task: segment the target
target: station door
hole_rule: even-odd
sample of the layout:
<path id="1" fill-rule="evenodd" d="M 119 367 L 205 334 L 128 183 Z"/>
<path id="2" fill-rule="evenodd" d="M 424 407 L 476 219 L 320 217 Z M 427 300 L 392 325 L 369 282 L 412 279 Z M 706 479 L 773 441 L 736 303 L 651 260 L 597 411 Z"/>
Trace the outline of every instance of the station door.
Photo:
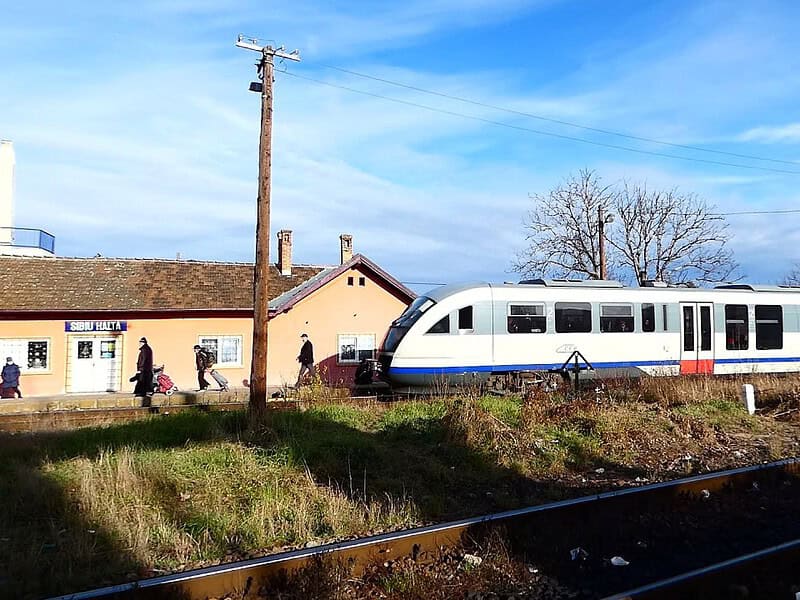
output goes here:
<path id="1" fill-rule="evenodd" d="M 117 391 L 121 390 L 122 342 L 122 336 L 98 336 L 68 335 L 68 353 L 66 383 L 66 392 L 94 392 Z"/>

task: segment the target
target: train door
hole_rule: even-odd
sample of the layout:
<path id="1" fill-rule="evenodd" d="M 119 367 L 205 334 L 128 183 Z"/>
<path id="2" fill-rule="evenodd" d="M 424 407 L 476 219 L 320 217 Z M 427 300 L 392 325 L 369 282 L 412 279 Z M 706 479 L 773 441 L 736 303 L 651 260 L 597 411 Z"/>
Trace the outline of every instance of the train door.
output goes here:
<path id="1" fill-rule="evenodd" d="M 681 303 L 681 345 L 680 374 L 712 374 L 714 369 L 713 304 L 709 303 Z"/>

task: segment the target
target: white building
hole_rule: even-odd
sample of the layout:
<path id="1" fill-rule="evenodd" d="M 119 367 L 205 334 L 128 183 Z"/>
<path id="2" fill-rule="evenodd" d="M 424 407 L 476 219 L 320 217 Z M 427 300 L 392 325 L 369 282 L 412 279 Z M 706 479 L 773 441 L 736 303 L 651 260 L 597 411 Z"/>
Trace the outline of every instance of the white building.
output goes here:
<path id="1" fill-rule="evenodd" d="M 40 229 L 18 228 L 14 226 L 15 161 L 15 155 L 12 141 L 7 140 L 0 140 L 0 255 L 29 256 L 54 256 L 54 236 Z"/>
<path id="2" fill-rule="evenodd" d="M 7 140 L 0 140 L 0 245 L 10 244 L 11 240 L 11 230 L 13 223 L 14 175 L 15 163 L 15 156 L 12 142 Z"/>

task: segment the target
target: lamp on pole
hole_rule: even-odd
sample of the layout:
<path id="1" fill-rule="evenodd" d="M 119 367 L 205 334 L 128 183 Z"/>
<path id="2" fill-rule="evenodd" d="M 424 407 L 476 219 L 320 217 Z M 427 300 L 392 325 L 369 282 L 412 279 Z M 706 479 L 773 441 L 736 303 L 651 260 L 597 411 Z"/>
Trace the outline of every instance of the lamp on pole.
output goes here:
<path id="1" fill-rule="evenodd" d="M 605 225 L 614 222 L 614 214 L 604 215 L 604 208 L 602 205 L 598 207 L 598 222 L 599 244 L 599 262 L 600 260 L 599 277 L 600 280 L 605 280 L 607 275 L 606 266 L 605 243 Z"/>
<path id="2" fill-rule="evenodd" d="M 274 67 L 274 57 L 296 61 L 300 61 L 299 50 L 287 53 L 283 47 L 262 46 L 257 39 L 239 35 L 235 46 L 260 53 L 261 57 L 257 65 L 260 82 L 251 82 L 249 90 L 261 93 L 261 125 L 259 155 L 259 174 L 257 212 L 255 265 L 254 264 L 253 331 L 249 406 L 252 413 L 261 413 L 266 410 L 267 385 L 268 311 L 269 298 L 268 291 L 270 227 L 271 155 L 272 106 Z"/>

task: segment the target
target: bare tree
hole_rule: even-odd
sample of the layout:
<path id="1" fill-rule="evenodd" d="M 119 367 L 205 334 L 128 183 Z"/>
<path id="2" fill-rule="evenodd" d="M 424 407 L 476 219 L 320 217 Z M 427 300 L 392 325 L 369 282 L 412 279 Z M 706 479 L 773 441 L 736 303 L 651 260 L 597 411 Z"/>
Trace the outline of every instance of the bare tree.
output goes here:
<path id="1" fill-rule="evenodd" d="M 713 208 L 693 194 L 682 194 L 673 189 L 668 191 L 648 190 L 645 184 L 625 184 L 615 198 L 613 206 L 618 222 L 610 232 L 609 243 L 616 250 L 615 257 L 638 284 L 647 279 L 677 283 L 690 281 L 709 282 L 729 281 L 737 278 L 734 274 L 738 267 L 727 244 L 731 237 L 724 217 L 713 212 Z"/>
<path id="2" fill-rule="evenodd" d="M 786 275 L 782 283 L 786 285 L 800 286 L 800 262 L 796 262 L 793 266 L 790 271 Z"/>
<path id="3" fill-rule="evenodd" d="M 517 254 L 512 269 L 524 275 L 564 277 L 575 275 L 591 278 L 598 278 L 600 269 L 598 207 L 610 207 L 615 194 L 610 186 L 601 185 L 600 179 L 592 170 L 582 170 L 546 195 L 531 195 L 534 205 L 523 220 L 527 247 Z"/>
<path id="4" fill-rule="evenodd" d="M 692 281 L 707 282 L 729 281 L 737 278 L 734 274 L 738 267 L 727 244 L 731 237 L 725 219 L 695 195 L 668 191 L 651 191 L 644 185 L 603 186 L 594 171 L 582 170 L 545 196 L 533 195 L 534 207 L 527 214 L 523 222 L 527 246 L 515 258 L 512 269 L 525 275 L 564 277 L 577 275 L 589 278 L 599 278 L 600 266 L 598 208 L 615 215 L 616 221 L 606 228 L 608 273 L 610 277 L 641 284 L 643 280 L 652 279 L 675 283 Z"/>

